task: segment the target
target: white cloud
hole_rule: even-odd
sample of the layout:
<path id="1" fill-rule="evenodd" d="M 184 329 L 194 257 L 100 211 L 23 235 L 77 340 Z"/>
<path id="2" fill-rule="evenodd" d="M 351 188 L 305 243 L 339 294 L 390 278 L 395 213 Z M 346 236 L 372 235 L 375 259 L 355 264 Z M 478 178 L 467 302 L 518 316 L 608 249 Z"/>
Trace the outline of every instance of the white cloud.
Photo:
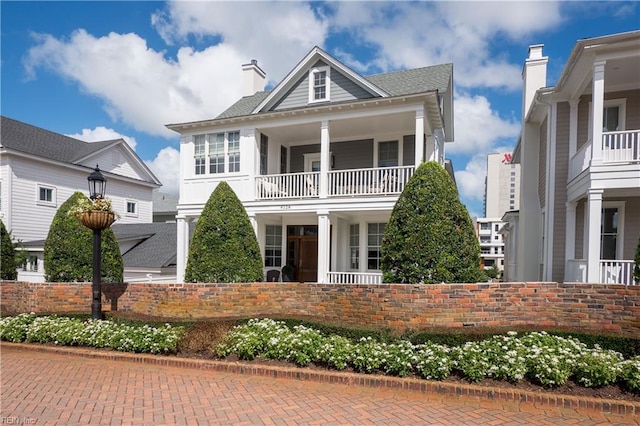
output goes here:
<path id="1" fill-rule="evenodd" d="M 336 29 L 358 36 L 357 41 L 368 48 L 377 47 L 377 58 L 369 63 L 369 67 L 377 67 L 383 70 L 403 68 L 411 68 L 449 62 L 455 63 L 455 84 L 464 87 L 485 87 L 517 90 L 521 85 L 520 73 L 522 64 L 509 62 L 509 58 L 495 57 L 505 37 L 516 40 L 536 32 L 554 28 L 561 22 L 560 3 L 549 1 L 545 2 L 340 2 L 332 3 L 332 23 Z"/>
<path id="2" fill-rule="evenodd" d="M 455 133 L 455 142 L 447 145 L 447 153 L 462 154 L 489 153 L 498 143 L 504 143 L 504 139 L 510 139 L 514 144 L 520 130 L 520 123 L 513 118 L 504 120 L 492 107 L 488 99 L 483 96 L 471 96 L 457 94 L 454 101 Z"/>
<path id="3" fill-rule="evenodd" d="M 146 164 L 163 185 L 161 189 L 162 192 L 174 195 L 178 195 L 179 191 L 179 151 L 171 147 L 166 147 L 161 149 L 155 159 L 150 161 L 145 161 Z"/>
<path id="4" fill-rule="evenodd" d="M 169 2 L 164 10 L 156 12 L 152 17 L 152 24 L 167 43 L 186 40 L 190 34 L 198 38 L 206 36 L 221 37 L 220 43 L 233 49 L 244 63 L 256 58 L 261 68 L 267 73 L 267 79 L 274 84 L 279 82 L 314 45 L 323 45 L 326 37 L 328 25 L 321 14 L 313 9 L 311 4 L 303 2 Z"/>
<path id="5" fill-rule="evenodd" d="M 101 126 L 99 126 L 93 129 L 82 129 L 81 133 L 67 135 L 67 136 L 87 142 L 95 142 L 119 139 L 124 139 L 127 144 L 134 150 L 135 150 L 137 143 L 134 137 L 123 135 L 112 129 Z"/>

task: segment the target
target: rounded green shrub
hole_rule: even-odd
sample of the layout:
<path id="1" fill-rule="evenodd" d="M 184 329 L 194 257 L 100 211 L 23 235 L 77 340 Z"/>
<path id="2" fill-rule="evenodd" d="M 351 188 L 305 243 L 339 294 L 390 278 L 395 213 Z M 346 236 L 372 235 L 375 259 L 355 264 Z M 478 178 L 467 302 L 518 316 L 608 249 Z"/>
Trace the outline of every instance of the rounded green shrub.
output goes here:
<path id="1" fill-rule="evenodd" d="M 17 269 L 15 247 L 10 234 L 7 230 L 3 222 L 0 219 L 0 279 L 5 280 L 15 280 L 17 277 Z"/>
<path id="2" fill-rule="evenodd" d="M 76 192 L 60 206 L 51 224 L 44 246 L 44 256 L 45 278 L 48 282 L 87 282 L 93 280 L 93 231 L 87 228 L 74 216 L 69 214 L 69 210 L 77 204 L 79 200 L 87 197 L 80 192 Z M 123 279 L 123 263 L 117 239 L 110 227 L 102 231 L 101 258 L 101 282 L 106 283 L 121 283 Z"/>
<path id="3" fill-rule="evenodd" d="M 470 216 L 465 206 L 460 202 L 455 184 L 443 167 L 434 161 L 420 165 L 408 182 L 395 205 L 385 231 L 381 248 L 381 265 L 384 283 L 454 283 L 477 282 L 483 280 L 484 276 L 480 269 L 480 248 Z"/>
<path id="4" fill-rule="evenodd" d="M 222 283 L 262 281 L 263 276 L 262 259 L 257 239 L 246 212 L 243 206 L 230 186 L 224 181 L 219 183 L 207 202 L 196 225 L 190 246 L 185 275 L 185 282 L 215 282 Z"/>

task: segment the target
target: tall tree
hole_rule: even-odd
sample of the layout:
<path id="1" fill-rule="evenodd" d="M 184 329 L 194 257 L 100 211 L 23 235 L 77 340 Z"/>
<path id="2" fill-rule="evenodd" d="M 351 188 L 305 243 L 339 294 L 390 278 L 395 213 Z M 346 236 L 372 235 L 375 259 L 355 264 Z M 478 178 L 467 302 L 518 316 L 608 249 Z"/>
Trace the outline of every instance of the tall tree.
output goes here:
<path id="1" fill-rule="evenodd" d="M 69 210 L 78 204 L 79 200 L 87 197 L 80 192 L 76 192 L 60 206 L 52 222 L 45 242 L 44 255 L 45 279 L 49 282 L 87 282 L 93 279 L 93 231 L 85 227 L 76 216 L 69 214 Z M 119 283 L 123 281 L 123 263 L 117 239 L 110 227 L 102 231 L 101 260 L 101 282 L 106 283 Z"/>
<path id="2" fill-rule="evenodd" d="M 397 201 L 385 230 L 381 248 L 381 265 L 384 283 L 408 283 L 475 282 L 486 279 L 480 268 L 480 248 L 469 213 L 464 205 L 460 202 L 455 184 L 443 167 L 434 161 L 420 165 L 408 182 L 404 190 Z"/>
<path id="3" fill-rule="evenodd" d="M 185 276 L 185 282 L 249 282 L 262 281 L 263 276 L 262 257 L 257 239 L 244 207 L 230 186 L 224 181 L 219 183 L 207 202 L 196 225 L 190 247 Z"/>
<path id="4" fill-rule="evenodd" d="M 17 269 L 16 258 L 15 245 L 12 240 L 10 233 L 7 230 L 1 219 L 0 221 L 0 279 L 7 280 L 15 280 L 17 277 Z"/>

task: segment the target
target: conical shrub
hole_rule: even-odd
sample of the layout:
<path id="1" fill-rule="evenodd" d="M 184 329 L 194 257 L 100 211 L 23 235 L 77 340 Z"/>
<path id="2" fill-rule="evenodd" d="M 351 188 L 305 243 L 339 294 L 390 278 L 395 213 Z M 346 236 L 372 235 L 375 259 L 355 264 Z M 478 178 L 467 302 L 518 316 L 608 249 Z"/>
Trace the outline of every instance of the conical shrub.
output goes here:
<path id="1" fill-rule="evenodd" d="M 74 216 L 69 214 L 69 210 L 78 203 L 79 198 L 86 196 L 80 192 L 76 192 L 60 206 L 51 224 L 44 246 L 44 257 L 45 279 L 49 282 L 87 282 L 93 280 L 93 231 L 87 228 Z M 123 262 L 117 240 L 111 228 L 102 231 L 101 257 L 101 282 L 106 283 L 121 283 L 123 279 Z"/>
<path id="2" fill-rule="evenodd" d="M 262 259 L 257 239 L 245 209 L 231 187 L 225 182 L 220 182 L 205 205 L 201 215 L 197 222 L 189 249 L 189 253 L 185 275 L 185 282 L 215 282 L 219 283 L 250 282 L 262 281 L 263 276 Z"/>
<path id="3" fill-rule="evenodd" d="M 15 280 L 17 277 L 17 270 L 15 246 L 10 235 L 1 219 L 0 221 L 0 279 L 7 280 Z"/>
<path id="4" fill-rule="evenodd" d="M 430 283 L 475 282 L 485 279 L 480 269 L 480 248 L 471 219 L 465 206 L 460 202 L 455 184 L 443 167 L 434 161 L 420 165 L 408 182 L 395 205 L 385 231 L 381 248 L 381 268 L 383 272 L 383 281 L 387 283 Z"/>

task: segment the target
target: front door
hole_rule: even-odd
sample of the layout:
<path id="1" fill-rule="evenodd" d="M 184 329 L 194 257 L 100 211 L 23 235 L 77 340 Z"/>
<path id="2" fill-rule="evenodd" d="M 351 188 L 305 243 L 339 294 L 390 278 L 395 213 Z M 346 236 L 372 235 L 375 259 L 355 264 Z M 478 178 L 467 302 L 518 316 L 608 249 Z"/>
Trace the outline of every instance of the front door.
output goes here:
<path id="1" fill-rule="evenodd" d="M 294 280 L 300 282 L 317 282 L 318 249 L 317 238 L 317 225 L 307 225 L 305 226 L 288 226 L 287 233 L 287 264 L 294 266 Z"/>

